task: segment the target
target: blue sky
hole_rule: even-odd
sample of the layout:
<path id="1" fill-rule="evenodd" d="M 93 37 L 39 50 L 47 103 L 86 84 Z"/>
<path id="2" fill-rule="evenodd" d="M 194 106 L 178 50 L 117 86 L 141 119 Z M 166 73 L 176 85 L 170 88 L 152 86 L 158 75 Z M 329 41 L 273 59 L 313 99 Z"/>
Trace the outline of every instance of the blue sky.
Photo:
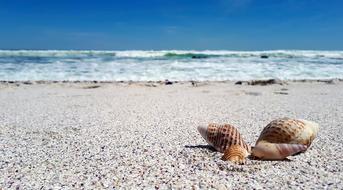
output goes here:
<path id="1" fill-rule="evenodd" d="M 244 50 L 297 49 L 332 50 L 343 50 L 343 1 L 339 0 L 120 0 L 95 0 L 91 1 L 85 0 L 0 0 L 0 49 L 99 49 L 114 50 L 137 49 L 149 50 L 170 49 L 195 49 L 199 50 L 208 49 Z"/>

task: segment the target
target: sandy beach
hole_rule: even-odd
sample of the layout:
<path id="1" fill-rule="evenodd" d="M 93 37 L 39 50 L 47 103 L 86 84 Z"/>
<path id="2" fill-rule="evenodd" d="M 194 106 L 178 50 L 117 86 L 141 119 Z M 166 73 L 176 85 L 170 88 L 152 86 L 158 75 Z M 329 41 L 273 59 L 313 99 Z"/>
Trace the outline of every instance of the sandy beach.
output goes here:
<path id="1" fill-rule="evenodd" d="M 289 82 L 283 85 L 274 84 L 265 86 L 237 85 L 232 82 L 203 82 L 193 85 L 189 82 L 181 82 L 170 85 L 155 83 L 40 83 L 0 83 L 0 189 L 121 189 L 261 189 L 265 188 L 280 189 L 343 189 L 343 81 L 337 81 L 332 84 L 321 82 Z M 205 141 L 196 130 L 198 125 L 213 122 L 234 124 L 248 143 L 254 145 L 262 129 L 272 120 L 285 116 L 295 118 L 301 118 L 317 122 L 320 126 L 320 132 L 307 152 L 298 156 L 290 157 L 290 161 L 261 161 L 248 159 L 246 165 L 236 165 L 220 160 L 222 154 L 209 149 Z"/>

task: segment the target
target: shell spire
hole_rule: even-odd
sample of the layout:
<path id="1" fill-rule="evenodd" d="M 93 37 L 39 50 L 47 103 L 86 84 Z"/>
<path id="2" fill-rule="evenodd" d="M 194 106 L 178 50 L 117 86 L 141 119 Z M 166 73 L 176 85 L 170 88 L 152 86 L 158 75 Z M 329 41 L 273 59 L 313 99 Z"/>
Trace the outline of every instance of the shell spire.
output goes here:
<path id="1" fill-rule="evenodd" d="M 274 120 L 267 125 L 263 130 L 260 135 L 257 141 L 255 146 L 252 151 L 252 155 L 258 158 L 263 159 L 283 159 L 289 156 L 299 153 L 305 152 L 312 143 L 317 134 L 319 130 L 319 125 L 315 122 L 299 119 L 282 118 Z"/>
<path id="2" fill-rule="evenodd" d="M 210 145 L 214 147 L 218 151 L 224 153 L 223 160 L 229 160 L 235 163 L 244 164 L 245 162 L 245 158 L 249 155 L 250 151 L 250 146 L 246 144 L 238 130 L 230 124 L 214 124 L 212 123 L 207 126 L 198 126 L 198 130 L 201 135 L 206 141 Z"/>
<path id="3" fill-rule="evenodd" d="M 202 137 L 207 141 L 205 142 L 208 142 L 207 137 L 207 129 L 208 127 L 204 125 L 199 125 L 201 126 L 197 126 L 199 127 L 197 128 L 199 133 L 200 133 Z"/>

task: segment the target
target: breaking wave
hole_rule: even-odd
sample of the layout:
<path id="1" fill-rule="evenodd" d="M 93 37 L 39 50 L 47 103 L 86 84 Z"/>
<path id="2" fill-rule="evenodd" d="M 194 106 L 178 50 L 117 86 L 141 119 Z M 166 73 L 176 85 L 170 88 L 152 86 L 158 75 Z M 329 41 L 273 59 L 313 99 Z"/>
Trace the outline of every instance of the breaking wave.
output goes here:
<path id="1" fill-rule="evenodd" d="M 139 81 L 162 80 L 166 79 L 173 80 L 211 80 L 215 81 L 222 80 L 243 80 L 272 78 L 289 79 L 314 79 L 343 78 L 343 51 L 310 51 L 288 50 L 266 51 L 228 51 L 224 50 L 218 51 L 189 51 L 175 50 L 153 51 L 95 51 L 91 50 L 87 51 L 78 51 L 72 50 L 68 51 L 48 50 L 43 51 L 31 50 L 0 50 L 0 80 L 96 80 L 107 81 L 132 80 Z"/>

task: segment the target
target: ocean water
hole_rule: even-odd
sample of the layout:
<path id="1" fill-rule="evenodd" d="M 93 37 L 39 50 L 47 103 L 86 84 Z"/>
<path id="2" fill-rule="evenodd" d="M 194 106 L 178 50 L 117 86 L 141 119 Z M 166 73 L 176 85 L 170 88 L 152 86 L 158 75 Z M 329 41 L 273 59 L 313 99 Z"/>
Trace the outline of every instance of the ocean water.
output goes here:
<path id="1" fill-rule="evenodd" d="M 115 81 L 147 81 L 170 80 L 185 81 L 192 80 L 205 81 L 244 80 L 278 78 L 284 80 L 303 79 L 322 79 L 343 78 L 343 51 L 292 51 L 288 50 L 270 51 L 181 51 L 177 50 L 159 51 L 58 51 L 48 50 L 44 51 L 26 50 L 0 50 L 0 80 L 11 81 L 40 80 L 71 80 L 69 81 L 82 80 Z"/>

